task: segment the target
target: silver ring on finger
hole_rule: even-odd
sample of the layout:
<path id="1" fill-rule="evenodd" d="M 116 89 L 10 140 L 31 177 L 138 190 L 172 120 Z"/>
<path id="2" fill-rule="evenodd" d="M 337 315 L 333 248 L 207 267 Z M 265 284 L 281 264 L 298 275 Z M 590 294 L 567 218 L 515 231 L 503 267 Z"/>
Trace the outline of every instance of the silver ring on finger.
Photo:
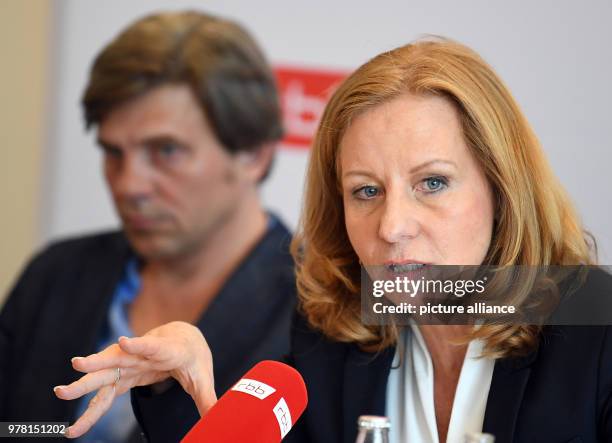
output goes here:
<path id="1" fill-rule="evenodd" d="M 114 382 L 115 387 L 120 380 L 121 378 L 121 371 L 119 367 L 117 367 L 116 370 L 116 376 Z"/>

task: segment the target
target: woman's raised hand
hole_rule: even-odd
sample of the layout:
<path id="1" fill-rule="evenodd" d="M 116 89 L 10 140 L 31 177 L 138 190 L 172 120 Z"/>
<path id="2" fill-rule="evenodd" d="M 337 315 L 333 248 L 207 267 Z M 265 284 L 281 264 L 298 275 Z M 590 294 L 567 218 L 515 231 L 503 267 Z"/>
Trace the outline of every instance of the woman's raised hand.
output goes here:
<path id="1" fill-rule="evenodd" d="M 68 385 L 55 387 L 54 391 L 59 399 L 72 400 L 97 390 L 97 394 L 93 397 L 84 413 L 67 431 L 66 437 L 76 438 L 87 432 L 111 406 L 115 397 L 124 393 L 133 387 L 153 384 L 164 381 L 171 377 L 177 380 L 186 392 L 194 399 L 200 415 L 204 415 L 217 400 L 214 387 L 212 355 L 204 337 L 198 328 L 190 324 L 182 322 L 172 322 L 151 330 L 141 337 L 130 338 L 122 337 L 114 344 L 100 352 L 86 357 L 76 357 L 71 360 L 75 370 L 85 373 L 80 379 Z"/>

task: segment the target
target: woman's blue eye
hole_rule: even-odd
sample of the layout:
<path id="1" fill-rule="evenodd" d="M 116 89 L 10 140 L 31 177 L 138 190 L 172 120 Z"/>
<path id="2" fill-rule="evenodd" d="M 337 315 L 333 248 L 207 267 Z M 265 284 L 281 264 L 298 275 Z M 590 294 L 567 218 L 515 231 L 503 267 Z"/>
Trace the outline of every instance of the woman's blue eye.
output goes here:
<path id="1" fill-rule="evenodd" d="M 377 188 L 374 186 L 363 186 L 355 191 L 354 194 L 361 198 L 365 199 L 369 199 L 377 196 L 379 192 Z"/>
<path id="2" fill-rule="evenodd" d="M 426 187 L 425 191 L 431 193 L 436 192 L 444 188 L 447 184 L 446 180 L 442 177 L 429 177 L 423 181 Z"/>

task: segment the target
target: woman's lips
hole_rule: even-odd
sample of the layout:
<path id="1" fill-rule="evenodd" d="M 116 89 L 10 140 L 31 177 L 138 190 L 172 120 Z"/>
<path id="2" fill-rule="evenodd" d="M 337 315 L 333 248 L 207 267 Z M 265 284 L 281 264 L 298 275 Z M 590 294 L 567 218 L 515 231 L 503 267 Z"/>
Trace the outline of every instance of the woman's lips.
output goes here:
<path id="1" fill-rule="evenodd" d="M 391 280 L 397 278 L 397 277 L 406 278 L 410 280 L 415 280 L 419 279 L 424 276 L 425 276 L 428 265 L 421 263 L 391 263 L 384 266 L 385 272 L 385 279 Z"/>
<path id="2" fill-rule="evenodd" d="M 399 277 L 414 280 L 420 279 L 427 275 L 428 269 L 431 269 L 432 264 L 413 259 L 403 260 L 387 260 L 381 265 L 371 265 L 365 266 L 370 277 L 375 280 L 394 280 Z"/>
<path id="3" fill-rule="evenodd" d="M 389 270 L 394 273 L 406 273 L 420 270 L 427 266 L 425 263 L 411 262 L 405 262 L 403 263 L 393 263 L 385 264 L 385 267 Z"/>

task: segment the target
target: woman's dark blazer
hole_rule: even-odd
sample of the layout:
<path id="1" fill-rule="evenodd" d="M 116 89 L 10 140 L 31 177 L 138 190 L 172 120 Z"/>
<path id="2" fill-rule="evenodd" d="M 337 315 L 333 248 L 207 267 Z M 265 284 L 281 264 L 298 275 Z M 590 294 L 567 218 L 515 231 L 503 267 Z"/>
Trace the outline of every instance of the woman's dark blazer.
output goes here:
<path id="1" fill-rule="evenodd" d="M 486 408 L 483 431 L 494 435 L 497 443 L 545 443 L 612 442 L 612 332 L 610 326 L 547 326 L 543 330 L 538 348 L 526 357 L 496 360 Z M 294 318 L 290 363 L 302 374 L 308 388 L 309 402 L 307 410 L 284 441 L 293 443 L 320 442 L 355 443 L 358 416 L 364 414 L 385 415 L 387 382 L 395 349 L 391 348 L 376 355 L 362 351 L 354 344 L 332 342 L 310 328 L 302 317 L 298 315 Z M 607 300 L 612 297 L 612 276 L 599 272 L 590 274 L 585 285 L 572 296 L 575 300 L 598 304 L 604 308 L 610 305 Z"/>

